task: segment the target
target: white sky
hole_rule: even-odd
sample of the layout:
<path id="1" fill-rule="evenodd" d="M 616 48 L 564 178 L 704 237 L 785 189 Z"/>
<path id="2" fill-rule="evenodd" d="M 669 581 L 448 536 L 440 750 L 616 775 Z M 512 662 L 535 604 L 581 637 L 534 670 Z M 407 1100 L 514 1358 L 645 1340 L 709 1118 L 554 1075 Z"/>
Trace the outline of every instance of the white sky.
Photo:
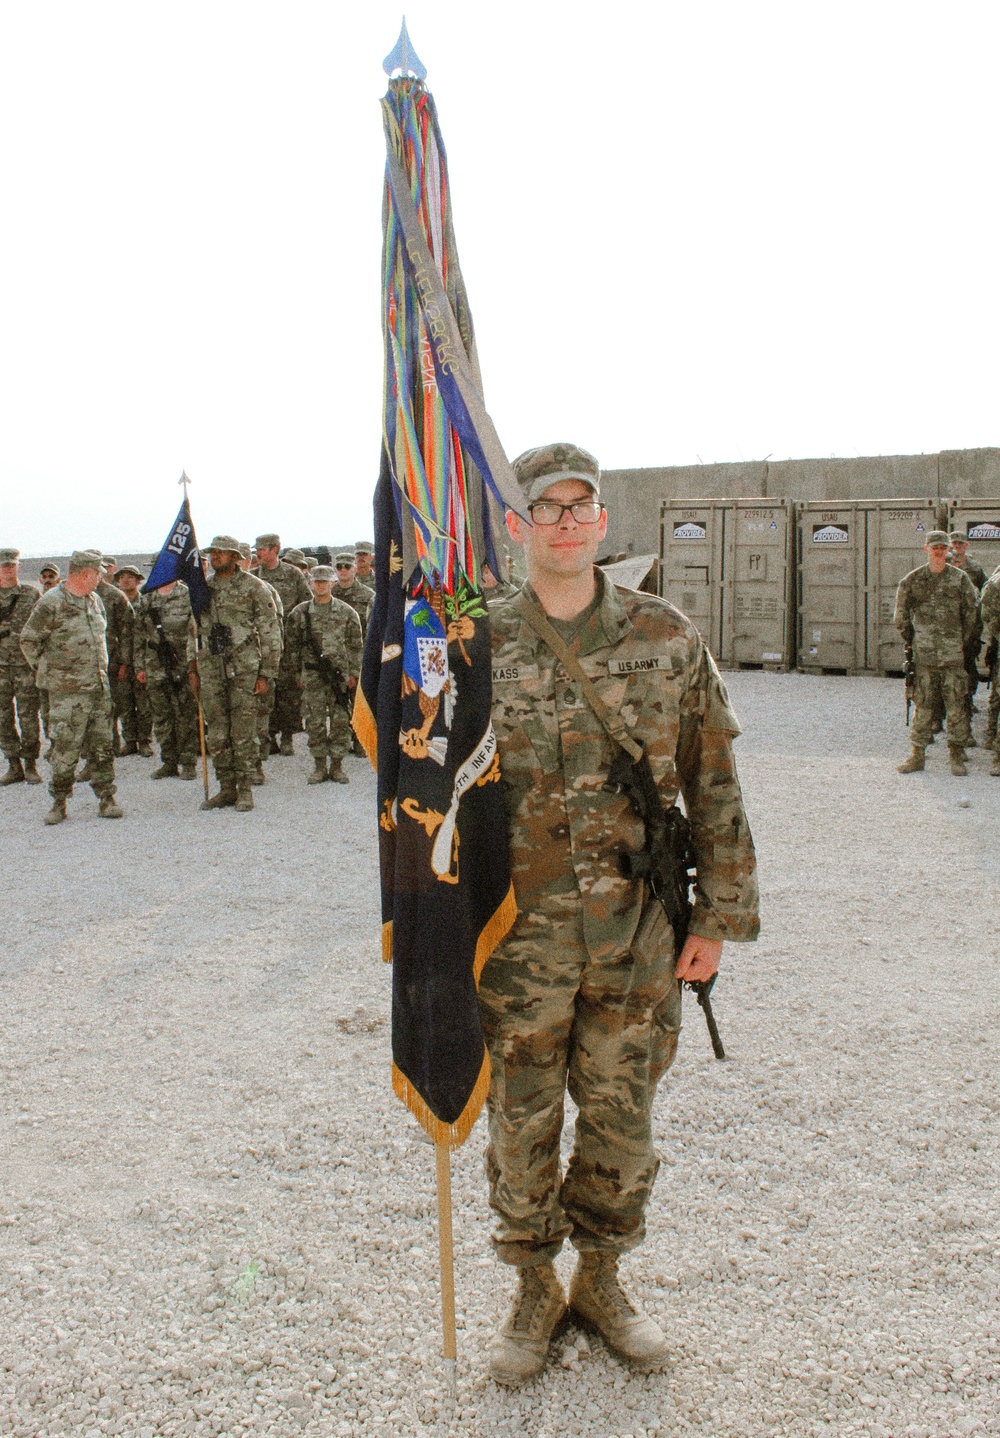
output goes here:
<path id="1" fill-rule="evenodd" d="M 611 467 L 791 456 L 921 452 L 998 443 L 997 66 L 1000 10 L 994 3 L 794 0 L 604 4 L 405 0 L 408 26 L 437 102 L 449 155 L 458 244 L 476 323 L 488 405 L 509 455 L 550 439 L 576 439 Z M 33 554 L 95 543 L 109 549 L 158 549 L 181 499 L 176 480 L 186 467 L 198 537 L 278 528 L 288 544 L 368 537 L 380 439 L 381 61 L 398 37 L 400 4 L 260 3 L 21 3 L 0 0 L 0 540 Z"/>

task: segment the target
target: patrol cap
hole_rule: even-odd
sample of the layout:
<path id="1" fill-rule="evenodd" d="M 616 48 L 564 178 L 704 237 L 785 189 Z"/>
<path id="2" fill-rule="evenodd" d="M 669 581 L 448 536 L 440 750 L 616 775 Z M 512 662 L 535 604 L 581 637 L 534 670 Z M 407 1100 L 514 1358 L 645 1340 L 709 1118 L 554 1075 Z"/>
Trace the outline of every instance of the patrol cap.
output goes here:
<path id="1" fill-rule="evenodd" d="M 285 550 L 282 558 L 287 562 L 301 568 L 306 565 L 305 555 L 299 550 L 294 548 L 290 548 Z"/>
<path id="2" fill-rule="evenodd" d="M 356 556 L 354 550 L 343 550 L 337 552 L 334 558 L 334 564 L 343 563 L 347 563 L 354 564 Z"/>
<path id="3" fill-rule="evenodd" d="M 206 554 L 212 551 L 229 552 L 243 558 L 241 544 L 230 535 L 217 535 L 205 548 Z"/>
<path id="4" fill-rule="evenodd" d="M 20 555 L 20 551 L 15 548 L 0 548 L 0 565 L 13 564 L 18 562 Z"/>
<path id="5" fill-rule="evenodd" d="M 578 446 L 568 443 L 553 443 L 526 451 L 513 461 L 512 468 L 528 503 L 534 502 L 549 486 L 563 480 L 576 479 L 586 484 L 597 497 L 600 492 L 600 467 L 593 455 Z"/>
<path id="6" fill-rule="evenodd" d="M 40 570 L 40 576 L 49 573 L 54 574 L 57 578 L 61 578 L 61 572 L 58 565 L 54 563 L 46 563 Z"/>
<path id="7" fill-rule="evenodd" d="M 104 561 L 101 552 L 95 549 L 75 550 L 70 557 L 69 564 L 69 572 L 77 572 L 92 569 L 100 570 Z"/>
<path id="8" fill-rule="evenodd" d="M 332 566 L 324 565 L 318 565 L 310 571 L 310 579 L 316 581 L 333 581 L 336 577 L 336 571 Z"/>
<path id="9" fill-rule="evenodd" d="M 239 551 L 241 559 L 246 560 L 250 559 L 251 555 L 251 547 L 249 543 L 241 542 L 239 546 Z"/>
<path id="10" fill-rule="evenodd" d="M 117 569 L 117 574 L 130 574 L 141 580 L 145 578 L 143 571 L 134 565 L 127 564 Z"/>
<path id="11" fill-rule="evenodd" d="M 361 554 L 374 555 L 374 545 L 372 541 L 359 541 L 355 543 L 355 554 Z"/>
<path id="12" fill-rule="evenodd" d="M 307 567 L 312 570 L 319 566 L 319 561 L 314 555 L 305 555 L 305 562 Z"/>
<path id="13" fill-rule="evenodd" d="M 268 547 L 280 547 L 280 536 L 276 533 L 267 533 L 258 536 L 255 541 L 255 548 Z"/>
<path id="14" fill-rule="evenodd" d="M 949 537 L 949 540 L 952 545 L 956 543 L 962 543 L 966 544 L 970 543 L 969 537 L 967 533 L 959 532 L 952 532 Z"/>
<path id="15" fill-rule="evenodd" d="M 925 545 L 928 546 L 942 545 L 947 546 L 949 542 L 949 536 L 946 532 L 939 530 L 935 530 L 927 533 L 925 539 Z"/>

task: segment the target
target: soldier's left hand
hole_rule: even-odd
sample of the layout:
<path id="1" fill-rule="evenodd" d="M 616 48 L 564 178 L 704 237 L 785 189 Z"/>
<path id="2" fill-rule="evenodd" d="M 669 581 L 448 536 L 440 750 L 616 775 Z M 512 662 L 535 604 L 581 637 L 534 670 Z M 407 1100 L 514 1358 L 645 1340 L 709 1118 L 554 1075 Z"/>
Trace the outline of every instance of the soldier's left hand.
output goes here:
<path id="1" fill-rule="evenodd" d="M 268 689 L 268 681 L 266 677 L 261 675 L 257 679 L 255 683 L 253 693 L 256 695 L 262 695 L 267 693 Z"/>
<path id="2" fill-rule="evenodd" d="M 354 676 L 349 676 L 347 683 L 350 690 L 356 689 L 357 685 L 357 678 Z"/>
<path id="3" fill-rule="evenodd" d="M 119 682 L 123 682 L 129 677 L 129 668 L 127 664 L 123 664 L 118 667 L 117 675 L 117 679 Z"/>
<path id="4" fill-rule="evenodd" d="M 719 970 L 723 941 L 706 938 L 699 935 L 691 934 L 687 938 L 675 968 L 675 979 L 691 982 L 707 981 Z"/>

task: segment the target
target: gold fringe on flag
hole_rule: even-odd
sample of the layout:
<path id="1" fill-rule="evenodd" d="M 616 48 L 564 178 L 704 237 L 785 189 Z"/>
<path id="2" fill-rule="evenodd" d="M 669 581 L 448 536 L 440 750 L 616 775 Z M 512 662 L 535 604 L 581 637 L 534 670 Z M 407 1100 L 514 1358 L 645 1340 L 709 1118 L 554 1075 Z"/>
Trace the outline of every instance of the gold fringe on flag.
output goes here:
<path id="1" fill-rule="evenodd" d="M 377 770 L 377 723 L 359 684 L 354 691 L 354 701 L 351 725 L 373 768 Z"/>
<path id="2" fill-rule="evenodd" d="M 478 939 L 474 959 L 474 977 L 477 987 L 482 970 L 491 954 L 512 928 L 517 916 L 517 906 L 512 883 L 504 898 L 484 927 Z"/>
<path id="3" fill-rule="evenodd" d="M 390 920 L 382 924 L 382 958 L 384 962 L 391 963 L 393 956 L 392 948 L 393 922 Z"/>
<path id="4" fill-rule="evenodd" d="M 392 1087 L 398 1098 L 407 1106 L 435 1144 L 451 1149 L 461 1146 L 469 1135 L 480 1113 L 488 1092 L 490 1079 L 490 1065 L 488 1055 L 484 1048 L 483 1062 L 473 1090 L 462 1112 L 452 1124 L 444 1123 L 435 1116 L 419 1093 L 396 1065 L 392 1064 Z"/>

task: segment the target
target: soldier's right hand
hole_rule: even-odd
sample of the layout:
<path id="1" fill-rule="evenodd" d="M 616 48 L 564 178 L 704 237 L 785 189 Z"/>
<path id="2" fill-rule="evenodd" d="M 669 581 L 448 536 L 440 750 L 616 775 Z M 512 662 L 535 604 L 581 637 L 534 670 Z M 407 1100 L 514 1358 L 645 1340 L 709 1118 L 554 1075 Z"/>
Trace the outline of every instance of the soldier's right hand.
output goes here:
<path id="1" fill-rule="evenodd" d="M 136 682 L 144 686 L 147 682 L 147 678 L 146 671 L 140 669 L 135 676 Z"/>
<path id="2" fill-rule="evenodd" d="M 200 678 L 196 664 L 190 664 L 188 670 L 188 679 L 189 685 L 196 700 L 200 700 Z"/>

